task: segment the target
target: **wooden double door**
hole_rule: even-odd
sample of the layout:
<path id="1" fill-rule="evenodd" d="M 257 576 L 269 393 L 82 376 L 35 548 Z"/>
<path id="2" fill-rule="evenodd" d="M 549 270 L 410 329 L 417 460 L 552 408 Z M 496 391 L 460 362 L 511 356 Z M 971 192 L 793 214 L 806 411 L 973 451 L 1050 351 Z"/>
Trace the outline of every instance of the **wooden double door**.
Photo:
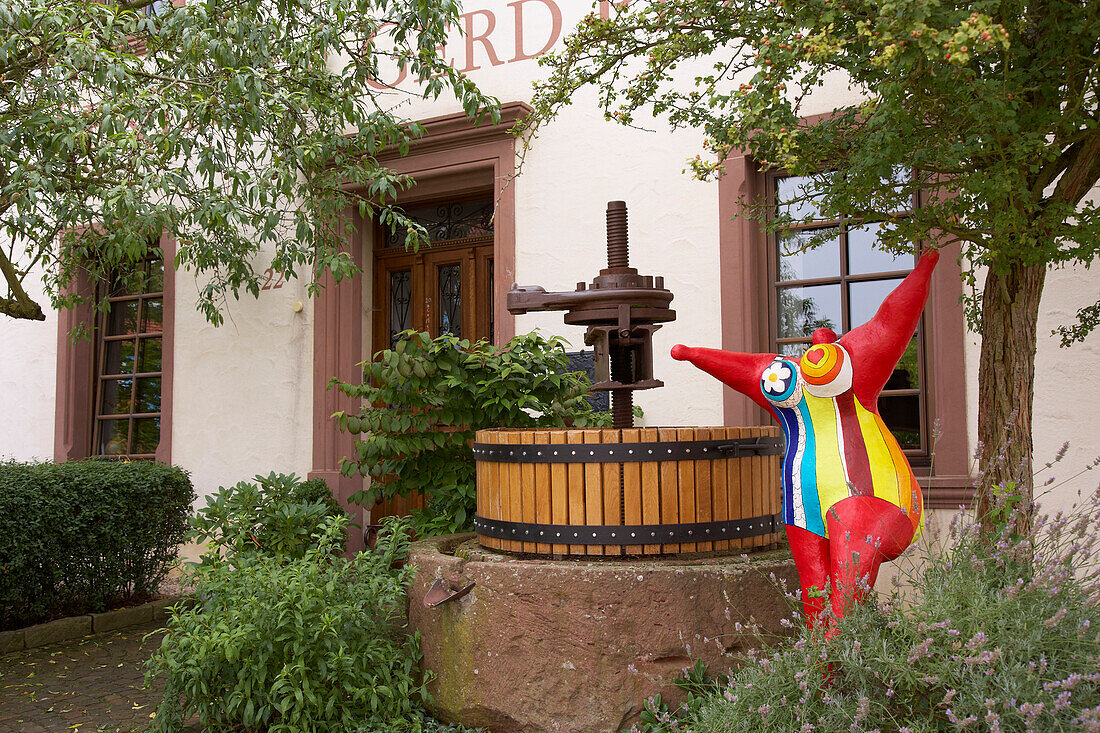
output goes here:
<path id="1" fill-rule="evenodd" d="M 373 348 L 375 352 L 392 347 L 401 332 L 408 329 L 428 332 L 434 337 L 446 332 L 471 341 L 494 338 L 493 305 L 493 201 L 487 197 L 464 201 L 440 203 L 408 208 L 407 214 L 423 225 L 429 233 L 430 245 L 415 252 L 406 251 L 402 240 L 391 235 L 379 236 L 374 259 L 374 309 Z"/>

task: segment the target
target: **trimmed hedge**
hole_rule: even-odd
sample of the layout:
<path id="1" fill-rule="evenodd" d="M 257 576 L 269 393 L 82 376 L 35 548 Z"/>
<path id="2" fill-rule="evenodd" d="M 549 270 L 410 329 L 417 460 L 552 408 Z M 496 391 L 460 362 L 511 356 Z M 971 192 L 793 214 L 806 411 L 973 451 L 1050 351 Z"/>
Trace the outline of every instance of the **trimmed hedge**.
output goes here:
<path id="1" fill-rule="evenodd" d="M 92 460 L 61 463 L 0 463 L 0 629 L 15 628 L 61 616 L 100 612 L 130 601 L 138 601 L 153 594 L 177 558 L 177 549 L 187 536 L 189 511 L 196 496 L 186 471 L 147 461 L 125 463 Z"/>

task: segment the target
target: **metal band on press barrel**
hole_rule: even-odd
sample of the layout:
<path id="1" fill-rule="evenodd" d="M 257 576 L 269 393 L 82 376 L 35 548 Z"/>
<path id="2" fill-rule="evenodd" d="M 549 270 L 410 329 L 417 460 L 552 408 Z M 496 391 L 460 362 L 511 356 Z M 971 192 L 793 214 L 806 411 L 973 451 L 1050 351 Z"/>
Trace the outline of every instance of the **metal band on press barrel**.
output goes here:
<path id="1" fill-rule="evenodd" d="M 697 441 L 669 441 L 642 443 L 532 444 L 507 444 L 473 443 L 474 460 L 489 462 L 514 463 L 587 463 L 709 460 L 755 456 L 778 455 L 783 454 L 783 441 L 769 436 L 736 439 Z"/>
<path id="2" fill-rule="evenodd" d="M 527 523 L 488 519 L 475 515 L 474 523 L 475 531 L 481 535 L 498 539 L 540 543 L 602 545 L 642 545 L 672 543 L 717 541 L 757 536 L 777 532 L 782 528 L 782 514 L 776 514 L 742 519 L 692 523 L 637 525 L 570 525 Z"/>

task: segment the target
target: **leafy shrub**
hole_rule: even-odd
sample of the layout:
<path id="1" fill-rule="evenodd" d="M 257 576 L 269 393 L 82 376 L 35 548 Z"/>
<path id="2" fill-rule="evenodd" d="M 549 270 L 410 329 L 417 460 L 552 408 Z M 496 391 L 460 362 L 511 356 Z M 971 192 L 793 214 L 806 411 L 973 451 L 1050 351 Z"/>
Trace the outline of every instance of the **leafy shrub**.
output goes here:
<path id="1" fill-rule="evenodd" d="M 884 731 L 910 733 L 965 730 L 998 731 L 1100 731 L 1100 575 L 1096 563 L 1100 523 L 1100 491 L 1085 510 L 1074 517 L 1039 518 L 1026 536 L 1015 534 L 1019 512 L 1034 517 L 1034 507 L 1013 501 L 996 508 L 985 520 L 994 524 L 993 533 L 982 535 L 978 524 L 958 516 L 952 528 L 952 544 L 940 555 L 929 557 L 916 580 L 917 599 L 907 606 L 897 594 L 877 601 L 874 594 L 841 621 L 838 634 L 827 642 L 820 632 L 803 631 L 796 641 L 759 654 L 698 711 L 697 719 L 677 721 L 696 733 L 743 731 Z M 659 730 L 681 730 L 670 723 Z"/>
<path id="2" fill-rule="evenodd" d="M 427 509 L 416 516 L 418 533 L 425 535 L 462 531 L 471 528 L 476 501 L 475 466 L 470 446 L 476 430 L 497 427 L 551 427 L 595 425 L 606 418 L 592 411 L 586 399 L 589 383 L 583 373 L 567 371 L 568 361 L 561 339 L 531 333 L 515 337 L 499 350 L 484 340 L 473 343 L 446 334 L 432 340 L 426 333 L 406 332 L 391 350 L 382 351 L 373 362 L 364 363 L 364 384 L 337 383 L 343 392 L 364 402 L 364 409 L 358 415 L 337 413 L 339 427 L 359 436 L 356 456 L 345 460 L 341 468 L 348 476 L 356 472 L 373 478 L 370 489 L 351 496 L 351 500 L 371 505 L 378 498 L 406 496 L 415 491 L 426 497 Z"/>
<path id="3" fill-rule="evenodd" d="M 104 611 L 128 602 L 143 600 L 154 594 L 176 560 L 177 549 L 187 535 L 187 517 L 195 495 L 186 471 L 147 461 L 125 463 L 91 460 L 62 463 L 0 463 L 0 628 L 14 628 L 54 617 Z"/>
<path id="4" fill-rule="evenodd" d="M 162 646 L 150 660 L 149 679 L 163 677 L 166 693 L 155 717 L 157 730 L 176 731 L 190 716 L 197 716 L 203 730 L 354 731 L 367 720 L 383 721 L 411 719 L 426 693 L 418 677 L 419 641 L 403 633 L 401 620 L 406 590 L 414 569 L 401 566 L 409 543 L 406 527 L 391 521 L 374 549 L 349 560 L 339 555 L 348 521 L 344 515 L 326 517 L 309 547 L 298 558 L 254 553 L 238 557 L 235 563 L 215 559 L 194 568 L 192 577 L 200 602 L 191 609 L 173 611 Z"/>
<path id="5" fill-rule="evenodd" d="M 207 498 L 207 506 L 197 512 L 191 523 L 193 531 L 190 537 L 194 542 L 205 543 L 218 555 L 229 558 L 243 557 L 258 553 L 300 557 L 314 544 L 313 537 L 328 518 L 345 514 L 322 479 L 304 481 L 293 474 L 285 475 L 272 472 L 267 476 L 257 475 L 252 482 L 241 481 L 234 486 L 220 487 L 216 493 Z"/>

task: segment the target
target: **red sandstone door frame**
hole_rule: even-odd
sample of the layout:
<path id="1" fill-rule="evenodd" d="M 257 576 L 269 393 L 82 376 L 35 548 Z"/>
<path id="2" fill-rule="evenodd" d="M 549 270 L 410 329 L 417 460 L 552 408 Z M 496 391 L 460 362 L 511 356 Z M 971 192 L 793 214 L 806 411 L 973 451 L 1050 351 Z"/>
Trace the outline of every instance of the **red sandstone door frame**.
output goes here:
<path id="1" fill-rule="evenodd" d="M 515 334 L 515 321 L 505 308 L 506 291 L 515 278 L 515 142 L 508 129 L 531 109 L 521 102 L 503 106 L 500 124 L 475 126 L 461 113 L 422 121 L 426 133 L 402 159 L 395 151 L 379 159 L 398 172 L 412 176 L 418 184 L 403 200 L 433 198 L 492 188 L 496 203 L 493 244 L 495 341 L 503 344 Z M 341 393 L 327 388 L 333 376 L 342 381 L 357 381 L 362 378 L 358 364 L 368 358 L 363 326 L 372 304 L 363 300 L 363 277 L 371 277 L 372 266 L 364 267 L 367 226 L 355 211 L 349 211 L 346 218 L 355 228 L 346 236 L 348 252 L 363 275 L 337 284 L 327 274 L 322 280 L 323 290 L 314 302 L 313 409 L 313 465 L 308 477 L 324 479 L 348 511 L 361 520 L 362 509 L 347 502 L 349 496 L 363 488 L 363 477 L 341 475 L 340 460 L 354 452 L 354 436 L 338 432 L 331 418 L 334 412 L 358 410 L 358 405 Z M 352 532 L 348 551 L 362 550 L 362 532 Z"/>

